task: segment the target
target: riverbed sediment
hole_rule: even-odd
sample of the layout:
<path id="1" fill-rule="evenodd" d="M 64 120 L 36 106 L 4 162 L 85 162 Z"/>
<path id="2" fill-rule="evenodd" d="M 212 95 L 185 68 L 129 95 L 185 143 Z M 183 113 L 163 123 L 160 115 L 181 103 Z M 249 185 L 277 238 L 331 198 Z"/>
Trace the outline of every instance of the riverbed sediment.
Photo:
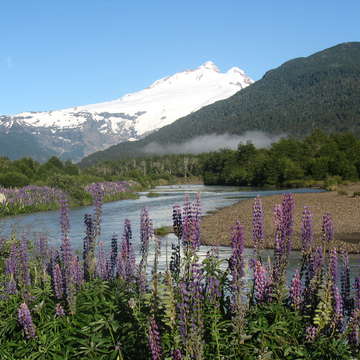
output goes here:
<path id="1" fill-rule="evenodd" d="M 301 249 L 301 219 L 304 206 L 308 206 L 313 215 L 313 226 L 315 242 L 320 245 L 322 241 L 321 231 L 322 217 L 325 213 L 330 213 L 333 219 L 335 232 L 334 239 L 334 246 L 348 251 L 352 253 L 360 253 L 360 196 L 354 196 L 354 192 L 360 191 L 360 184 L 355 184 L 340 187 L 335 191 L 324 192 L 320 193 L 310 193 L 294 194 L 295 203 L 294 220 L 293 249 Z M 242 200 L 235 204 L 219 210 L 215 213 L 203 217 L 202 224 L 202 243 L 206 245 L 230 245 L 231 241 L 231 230 L 237 220 L 244 226 L 245 232 L 245 243 L 246 247 L 252 247 L 252 213 L 253 199 Z M 275 204 L 281 203 L 282 195 L 274 195 L 262 197 L 262 201 L 264 212 L 265 238 L 264 243 L 264 248 L 273 248 L 274 238 L 273 212 Z"/>

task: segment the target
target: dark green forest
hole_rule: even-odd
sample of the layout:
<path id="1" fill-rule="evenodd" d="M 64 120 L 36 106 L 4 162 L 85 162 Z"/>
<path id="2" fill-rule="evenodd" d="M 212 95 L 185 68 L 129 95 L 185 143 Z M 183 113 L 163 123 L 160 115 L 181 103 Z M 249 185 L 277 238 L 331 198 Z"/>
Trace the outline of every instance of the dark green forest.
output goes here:
<path id="1" fill-rule="evenodd" d="M 319 130 L 315 130 L 311 135 L 302 140 L 291 138 L 282 139 L 274 144 L 268 149 L 256 149 L 252 143 L 240 144 L 237 150 L 223 150 L 201 155 L 201 162 L 202 173 L 205 184 L 217 184 L 247 186 L 269 186 L 292 187 L 307 186 L 319 180 L 326 186 L 346 180 L 358 180 L 360 176 L 360 140 L 351 133 L 341 133 L 328 135 Z"/>
<path id="2" fill-rule="evenodd" d="M 133 185 L 131 190 L 139 190 L 149 188 L 160 183 L 172 183 L 193 179 L 201 176 L 201 171 L 199 157 L 192 155 L 171 155 L 167 156 L 155 156 L 149 157 L 128 159 L 112 162 L 104 162 L 88 168 L 81 168 L 70 161 L 62 161 L 58 158 L 54 156 L 44 163 L 40 163 L 30 158 L 24 158 L 17 160 L 11 160 L 5 157 L 0 157 L 0 187 L 10 188 L 15 187 L 19 188 L 28 185 L 46 186 L 62 190 L 69 194 L 73 205 L 85 205 L 91 203 L 91 197 L 89 193 L 84 190 L 85 186 L 92 183 L 107 181 L 126 181 L 131 180 Z M 130 196 L 130 194 L 126 194 L 123 196 Z"/>
<path id="3" fill-rule="evenodd" d="M 360 177 L 360 141 L 355 135 L 348 133 L 327 134 L 319 130 L 315 130 L 311 135 L 302 140 L 294 138 L 284 138 L 273 144 L 268 148 L 257 148 L 251 143 L 240 143 L 236 150 L 225 149 L 213 152 L 196 155 L 185 154 L 122 159 L 114 161 L 105 161 L 89 167 L 83 168 L 68 161 L 64 162 L 55 157 L 50 158 L 47 162 L 42 164 L 28 158 L 13 161 L 6 158 L 0 158 L 0 186 L 9 187 L 21 187 L 29 184 L 54 187 L 66 191 L 78 205 L 89 203 L 91 199 L 88 193 L 84 192 L 84 186 L 91 183 L 105 181 L 134 181 L 137 185 L 136 189 L 144 189 L 160 184 L 173 184 L 179 182 L 203 179 L 204 183 L 208 185 L 226 185 L 264 187 L 296 187 L 318 185 L 327 187 L 332 184 L 348 181 L 357 181 Z"/>

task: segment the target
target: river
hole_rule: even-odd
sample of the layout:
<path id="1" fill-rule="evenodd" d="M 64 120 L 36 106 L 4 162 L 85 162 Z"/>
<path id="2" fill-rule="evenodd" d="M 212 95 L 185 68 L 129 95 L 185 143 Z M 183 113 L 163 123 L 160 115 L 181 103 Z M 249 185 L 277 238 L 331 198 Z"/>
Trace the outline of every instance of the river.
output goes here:
<path id="1" fill-rule="evenodd" d="M 201 192 L 202 208 L 203 214 L 231 205 L 242 199 L 253 198 L 258 195 L 263 196 L 293 192 L 300 193 L 321 191 L 316 189 L 267 190 L 242 189 L 235 187 L 195 185 L 174 185 L 172 186 L 159 186 L 150 191 L 158 193 L 158 197 L 147 197 L 147 192 L 139 193 L 140 197 L 135 200 L 123 200 L 104 204 L 101 228 L 101 237 L 105 244 L 109 245 L 111 237 L 115 233 L 121 238 L 124 220 L 127 218 L 131 221 L 133 233 L 133 241 L 136 251 L 139 246 L 139 219 L 141 208 L 147 207 L 155 228 L 171 225 L 172 208 L 173 204 L 182 204 L 185 192 L 194 197 L 197 192 Z M 60 241 L 59 211 L 49 211 L 25 215 L 4 218 L 0 219 L 0 234 L 8 235 L 12 230 L 19 234 L 25 232 L 30 237 L 39 232 L 46 233 L 51 244 L 59 245 Z M 70 210 L 71 229 L 70 233 L 72 245 L 75 249 L 81 249 L 84 232 L 83 218 L 85 213 L 93 213 L 93 207 L 87 206 Z M 161 263 L 164 264 L 166 260 L 166 244 L 170 249 L 170 243 L 176 239 L 172 233 L 162 238 L 162 252 Z M 353 255 L 350 260 L 352 269 L 358 274 L 360 269 L 360 255 Z M 292 252 L 290 262 L 290 268 L 294 268 L 298 264 L 299 252 Z M 227 258 L 230 254 L 230 247 L 219 247 L 220 257 Z M 203 257 L 211 247 L 201 246 L 199 253 Z M 246 253 L 249 258 L 252 254 L 252 250 L 247 249 Z M 264 256 L 271 255 L 273 251 L 264 251 Z"/>

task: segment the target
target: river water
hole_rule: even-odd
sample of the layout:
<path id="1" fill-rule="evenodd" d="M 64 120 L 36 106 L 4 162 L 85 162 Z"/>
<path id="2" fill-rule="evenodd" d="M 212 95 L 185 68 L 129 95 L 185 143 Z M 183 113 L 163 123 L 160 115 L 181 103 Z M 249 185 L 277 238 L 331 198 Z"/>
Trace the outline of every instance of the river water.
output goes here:
<path id="1" fill-rule="evenodd" d="M 151 190 L 161 195 L 157 197 L 146 197 L 147 192 L 139 193 L 139 199 L 133 200 L 123 200 L 104 204 L 101 228 L 101 237 L 105 244 L 109 245 L 112 236 L 115 232 L 121 238 L 124 220 L 127 218 L 131 221 L 133 233 L 133 241 L 136 251 L 139 246 L 139 220 L 141 208 L 147 207 L 155 228 L 172 224 L 172 205 L 183 203 L 184 194 L 187 193 L 193 198 L 197 192 L 201 193 L 202 210 L 203 214 L 235 203 L 242 199 L 253 198 L 258 195 L 263 196 L 293 192 L 299 193 L 310 192 L 316 192 L 320 190 L 314 189 L 268 190 L 241 189 L 236 187 L 192 185 L 174 185 L 172 186 L 159 186 Z M 8 235 L 12 230 L 19 234 L 25 232 L 30 237 L 39 232 L 47 234 L 50 244 L 60 245 L 59 211 L 49 211 L 0 219 L 0 234 Z M 70 216 L 71 228 L 70 232 L 72 245 L 75 249 L 81 249 L 84 232 L 83 218 L 85 213 L 93 213 L 93 208 L 89 206 L 70 210 Z M 164 265 L 166 261 L 166 247 L 170 248 L 175 237 L 172 233 L 162 238 L 162 249 L 161 264 Z M 360 274 L 360 256 L 351 256 L 350 262 L 353 272 Z M 290 262 L 290 268 L 294 268 L 299 262 L 299 252 L 292 252 Z M 218 247 L 221 258 L 228 258 L 230 254 L 230 247 Z M 203 257 L 211 247 L 201 246 L 198 254 Z M 273 251 L 264 251 L 264 256 L 271 255 Z M 253 252 L 249 248 L 246 253 L 249 258 Z"/>

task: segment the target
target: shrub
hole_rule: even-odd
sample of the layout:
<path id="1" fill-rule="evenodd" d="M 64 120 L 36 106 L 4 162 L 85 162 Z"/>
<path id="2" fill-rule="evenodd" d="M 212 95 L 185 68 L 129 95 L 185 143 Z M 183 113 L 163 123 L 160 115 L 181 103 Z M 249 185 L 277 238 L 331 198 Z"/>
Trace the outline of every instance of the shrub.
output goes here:
<path id="1" fill-rule="evenodd" d="M 8 188 L 13 187 L 21 187 L 25 186 L 29 184 L 29 178 L 25 175 L 18 172 L 10 172 L 0 175 L 0 185 L 1 185 Z"/>

